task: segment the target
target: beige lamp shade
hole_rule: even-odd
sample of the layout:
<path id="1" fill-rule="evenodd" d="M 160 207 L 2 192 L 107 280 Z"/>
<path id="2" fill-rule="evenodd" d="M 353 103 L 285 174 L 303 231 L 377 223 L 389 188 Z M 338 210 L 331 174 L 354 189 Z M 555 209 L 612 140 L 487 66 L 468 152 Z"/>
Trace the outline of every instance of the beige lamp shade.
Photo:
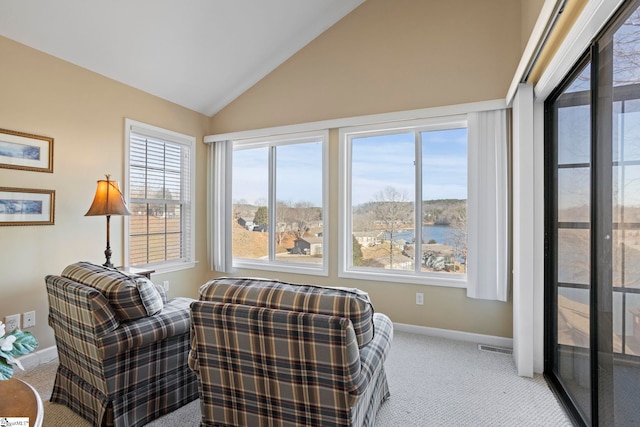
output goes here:
<path id="1" fill-rule="evenodd" d="M 97 188 L 92 205 L 84 216 L 126 215 L 131 215 L 124 201 L 122 194 L 116 181 L 109 180 L 109 175 L 107 175 L 107 179 L 97 181 Z"/>

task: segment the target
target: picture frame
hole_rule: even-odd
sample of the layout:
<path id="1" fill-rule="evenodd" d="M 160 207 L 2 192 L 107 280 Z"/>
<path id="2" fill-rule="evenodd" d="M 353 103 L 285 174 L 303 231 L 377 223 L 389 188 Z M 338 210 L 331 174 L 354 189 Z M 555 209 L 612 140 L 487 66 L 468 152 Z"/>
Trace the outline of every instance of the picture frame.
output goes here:
<path id="1" fill-rule="evenodd" d="M 52 138 L 4 129 L 0 129 L 0 168 L 14 169 L 30 171 L 44 172 L 53 173 L 53 147 L 54 139 Z"/>
<path id="2" fill-rule="evenodd" d="M 0 226 L 41 225 L 53 225 L 55 217 L 55 190 L 45 190 L 20 188 L 0 187 Z"/>

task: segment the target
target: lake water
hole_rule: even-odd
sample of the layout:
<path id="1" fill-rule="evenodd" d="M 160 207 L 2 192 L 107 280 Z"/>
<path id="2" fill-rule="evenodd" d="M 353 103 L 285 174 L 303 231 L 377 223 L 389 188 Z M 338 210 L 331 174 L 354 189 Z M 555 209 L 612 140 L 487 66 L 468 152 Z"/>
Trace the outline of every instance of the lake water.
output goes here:
<path id="1" fill-rule="evenodd" d="M 442 225 L 434 225 L 432 226 L 424 226 L 422 233 L 423 243 L 427 243 L 431 240 L 435 240 L 436 243 L 441 244 L 448 244 L 454 231 L 451 227 Z M 396 233 L 393 240 L 401 239 L 411 243 L 414 239 L 414 234 L 413 230 L 403 230 Z"/>

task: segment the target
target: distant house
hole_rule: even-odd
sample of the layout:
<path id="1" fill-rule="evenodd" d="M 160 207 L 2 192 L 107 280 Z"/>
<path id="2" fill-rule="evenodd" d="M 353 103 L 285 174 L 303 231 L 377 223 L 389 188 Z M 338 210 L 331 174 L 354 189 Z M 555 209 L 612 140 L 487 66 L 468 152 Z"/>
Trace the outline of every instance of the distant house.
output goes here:
<path id="1" fill-rule="evenodd" d="M 239 217 L 237 221 L 239 225 L 250 231 L 252 231 L 254 227 L 254 225 L 253 221 L 248 221 L 241 217 Z"/>
<path id="2" fill-rule="evenodd" d="M 384 240 L 384 231 L 364 231 L 362 232 L 353 232 L 354 236 L 360 245 L 367 247 L 373 246 L 379 244 L 381 244 Z"/>
<path id="3" fill-rule="evenodd" d="M 263 224 L 259 225 L 253 225 L 252 230 L 256 232 L 266 232 L 268 229 L 268 225 L 266 224 Z"/>
<path id="4" fill-rule="evenodd" d="M 320 237 L 307 237 L 303 238 L 299 238 L 294 241 L 294 246 L 291 251 L 291 253 L 303 254 L 308 255 L 322 255 L 322 249 L 323 239 Z"/>

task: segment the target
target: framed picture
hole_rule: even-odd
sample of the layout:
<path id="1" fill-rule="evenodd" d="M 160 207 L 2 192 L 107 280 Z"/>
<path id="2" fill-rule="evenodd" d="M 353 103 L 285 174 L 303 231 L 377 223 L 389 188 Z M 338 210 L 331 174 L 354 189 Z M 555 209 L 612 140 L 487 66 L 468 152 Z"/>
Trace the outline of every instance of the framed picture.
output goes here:
<path id="1" fill-rule="evenodd" d="M 53 173 L 53 138 L 0 129 L 0 168 L 6 168 Z"/>
<path id="2" fill-rule="evenodd" d="M 0 187 L 0 226 L 31 225 L 54 225 L 55 198 L 55 190 L 44 190 L 16 188 Z"/>

